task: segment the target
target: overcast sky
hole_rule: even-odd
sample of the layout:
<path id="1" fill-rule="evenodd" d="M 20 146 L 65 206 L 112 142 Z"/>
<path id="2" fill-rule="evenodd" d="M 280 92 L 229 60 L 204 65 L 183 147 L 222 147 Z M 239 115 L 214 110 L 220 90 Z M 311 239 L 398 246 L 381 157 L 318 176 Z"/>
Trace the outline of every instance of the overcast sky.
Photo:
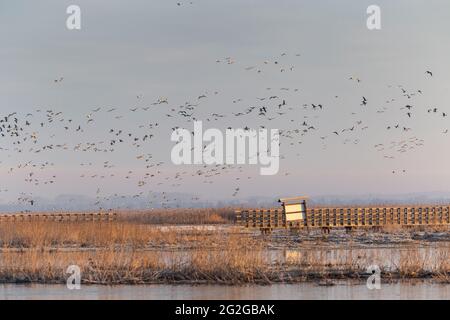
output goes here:
<path id="1" fill-rule="evenodd" d="M 107 1 L 16 1 L 0 1 L 0 117 L 16 111 L 22 120 L 30 112 L 33 125 L 25 131 L 38 133 L 40 146 L 47 144 L 67 144 L 68 149 L 37 154 L 28 151 L 31 144 L 18 153 L 13 139 L 0 138 L 0 201 L 15 200 L 20 193 L 44 196 L 73 193 L 93 195 L 100 189 L 103 195 L 159 191 L 196 193 L 202 198 L 229 199 L 239 186 L 237 197 L 280 194 L 291 195 L 357 194 L 450 191 L 450 139 L 450 119 L 441 115 L 450 111 L 450 25 L 448 1 L 332 1 L 202 0 L 182 1 L 153 0 Z M 187 102 L 195 104 L 201 94 L 206 96 L 195 109 L 195 118 L 204 121 L 205 128 L 257 128 L 261 126 L 283 130 L 303 129 L 303 121 L 314 127 L 305 136 L 282 137 L 280 172 L 274 176 L 259 176 L 259 166 L 245 166 L 240 170 L 235 168 L 209 179 L 194 174 L 201 166 L 174 166 L 170 159 L 172 128 L 178 126 L 192 130 L 193 124 L 180 117 L 166 117 Z M 138 149 L 130 144 L 116 147 L 113 153 L 73 152 L 73 147 L 79 143 L 109 141 L 111 128 L 143 135 L 148 132 L 138 126 L 160 123 L 152 133 L 156 136 Z M 56 123 L 42 128 L 38 125 L 45 116 L 36 109 L 61 111 L 65 120 L 73 118 L 73 126 L 82 125 L 84 133 L 76 133 Z M 54 163 L 53 167 L 34 174 L 42 181 L 57 177 L 55 184 L 34 186 L 24 180 L 31 170 L 17 168 L 28 160 L 36 164 L 48 161 Z M 152 163 L 162 162 L 159 173 L 143 187 L 137 185 L 147 171 L 136 157 L 143 154 L 152 154 Z M 372 4 L 380 5 L 382 30 L 369 31 L 366 26 L 366 8 Z M 71 3 L 81 7 L 81 30 L 68 30 L 66 9 Z M 232 115 L 253 106 L 258 107 L 269 106 L 276 119 L 269 121 L 256 112 L 239 118 Z M 278 108 L 267 98 L 273 94 L 287 101 L 286 114 L 276 114 Z M 86 123 L 87 116 L 98 107 L 102 108 L 91 123 Z M 115 177 L 85 179 L 79 176 L 96 174 Z M 150 105 L 162 97 L 168 98 L 168 104 Z M 148 111 L 131 112 L 130 108 L 151 106 Z M 227 115 L 215 121 L 208 121 L 213 113 Z M 311 104 L 323 104 L 323 110 L 312 110 Z M 115 166 L 104 171 L 104 161 Z M 406 105 L 413 105 L 410 118 Z M 89 169 L 79 164 L 93 162 Z M 184 172 L 181 179 L 174 179 L 177 173 Z M 233 64 L 227 64 L 226 57 L 232 57 Z M 369 102 L 361 107 L 363 96 Z M 438 112 L 426 112 L 431 108 L 438 108 Z M 61 77 L 65 79 L 59 83 L 53 81 Z M 105 110 L 116 108 L 111 114 Z"/>

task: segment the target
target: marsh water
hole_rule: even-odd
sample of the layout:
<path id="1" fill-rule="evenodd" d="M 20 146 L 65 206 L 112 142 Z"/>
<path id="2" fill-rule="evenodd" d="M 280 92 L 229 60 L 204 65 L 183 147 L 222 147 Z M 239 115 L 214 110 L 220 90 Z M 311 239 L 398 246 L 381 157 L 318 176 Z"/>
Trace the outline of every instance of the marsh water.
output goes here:
<path id="1" fill-rule="evenodd" d="M 224 300 L 239 299 L 257 300 L 262 299 L 443 299 L 450 300 L 450 284 L 442 284 L 428 280 L 418 281 L 402 281 L 395 283 L 387 283 L 382 280 L 381 289 L 368 290 L 365 279 L 357 281 L 334 281 L 332 285 L 322 285 L 318 282 L 310 282 L 290 284 L 252 285 L 231 286 L 225 285 L 174 285 L 170 284 L 152 285 L 119 285 L 115 286 L 97 285 L 82 285 L 81 290 L 69 290 L 65 285 L 27 284 L 0 284 L 0 300 L 9 299 L 133 299 L 147 300 L 218 299 Z M 362 247 L 352 248 L 351 246 L 332 248 L 313 247 L 308 249 L 281 249 L 264 250 L 260 253 L 268 264 L 272 264 L 300 266 L 304 265 L 321 267 L 327 264 L 338 266 L 346 266 L 350 265 L 355 268 L 365 268 L 370 265 L 375 264 L 387 270 L 402 264 L 423 262 L 423 269 L 435 270 L 448 261 L 450 246 L 446 242 L 429 244 L 424 246 Z M 142 250 L 140 254 L 158 254 L 167 265 L 188 262 L 194 250 Z M 72 255 L 72 250 L 62 250 L 57 253 L 63 255 Z M 0 251 L 0 266 L 4 263 Z M 24 254 L 17 251 L 17 255 Z"/>
<path id="2" fill-rule="evenodd" d="M 435 283 L 428 281 L 413 282 L 381 283 L 381 289 L 368 289 L 364 281 L 357 282 L 343 281 L 331 286 L 322 286 L 316 283 L 284 284 L 275 284 L 268 286 L 251 285 L 241 286 L 206 285 L 128 285 L 112 286 L 82 285 L 80 290 L 69 290 L 65 285 L 27 285 L 5 284 L 0 285 L 0 300 L 8 299 L 108 299 L 121 300 L 125 299 L 154 300 L 166 300 L 189 299 L 197 300 L 220 299 L 226 300 L 237 299 L 278 299 L 282 300 L 289 299 L 331 299 L 335 300 L 348 299 L 450 299 L 450 285 Z"/>

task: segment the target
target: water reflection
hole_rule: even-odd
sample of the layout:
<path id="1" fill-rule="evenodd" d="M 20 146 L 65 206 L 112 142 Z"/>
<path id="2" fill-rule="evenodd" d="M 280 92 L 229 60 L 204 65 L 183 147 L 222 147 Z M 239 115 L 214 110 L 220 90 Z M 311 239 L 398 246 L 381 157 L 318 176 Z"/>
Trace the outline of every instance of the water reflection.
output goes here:
<path id="1" fill-rule="evenodd" d="M 418 283 L 404 282 L 391 284 L 383 283 L 380 290 L 368 290 L 364 282 L 355 283 L 344 281 L 332 286 L 320 286 L 314 283 L 288 284 L 276 284 L 268 286 L 259 286 L 255 285 L 241 286 L 199 285 L 195 286 L 183 285 L 107 286 L 82 286 L 81 290 L 69 290 L 63 285 L 22 285 L 6 284 L 0 285 L 0 299 L 134 299 L 147 299 L 151 300 L 158 299 L 168 300 L 189 299 L 225 299 L 248 299 L 252 300 L 267 299 L 386 299 L 450 299 L 450 285 L 441 284 L 424 281 Z"/>

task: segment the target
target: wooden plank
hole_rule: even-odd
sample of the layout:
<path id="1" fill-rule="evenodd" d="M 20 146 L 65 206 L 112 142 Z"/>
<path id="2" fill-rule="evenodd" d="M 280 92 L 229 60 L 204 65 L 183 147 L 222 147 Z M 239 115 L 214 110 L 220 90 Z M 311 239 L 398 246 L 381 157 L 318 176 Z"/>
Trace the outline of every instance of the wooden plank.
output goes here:
<path id="1" fill-rule="evenodd" d="M 331 227 L 381 227 L 389 224 L 411 226 L 434 225 L 446 225 L 450 224 L 450 207 L 410 206 L 412 207 L 379 207 L 357 208 L 319 208 L 307 209 L 303 219 L 299 221 L 292 221 L 282 210 L 274 209 L 260 209 L 240 210 L 236 211 L 236 220 L 238 224 L 248 227 L 261 228 L 297 228 L 306 227 L 310 228 Z M 90 217 L 94 220 L 98 217 L 91 215 Z M 107 213 L 108 221 L 111 216 Z M 99 218 L 103 217 L 100 213 Z"/>

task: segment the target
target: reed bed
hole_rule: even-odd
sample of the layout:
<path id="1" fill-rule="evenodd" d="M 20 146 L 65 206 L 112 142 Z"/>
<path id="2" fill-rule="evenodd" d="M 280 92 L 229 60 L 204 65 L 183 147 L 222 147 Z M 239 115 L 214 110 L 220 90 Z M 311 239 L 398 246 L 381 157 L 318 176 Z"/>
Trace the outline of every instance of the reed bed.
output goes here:
<path id="1" fill-rule="evenodd" d="M 182 248 L 191 247 L 199 248 L 206 247 L 217 247 L 225 244 L 224 238 L 228 233 L 232 233 L 241 240 L 246 235 L 238 235 L 237 228 L 229 228 L 220 233 L 215 227 L 209 228 L 198 226 L 188 226 L 184 228 L 167 226 L 159 226 L 118 221 L 108 222 L 75 222 L 65 221 L 61 222 L 51 221 L 24 221 L 20 222 L 0 222 L 0 248 L 4 249 L 11 248 L 71 247 L 84 248 L 100 248 L 112 246 L 138 248 L 178 247 Z"/>
<path id="2" fill-rule="evenodd" d="M 90 284 L 140 284 L 163 283 L 200 283 L 233 284 L 256 283 L 268 284 L 276 282 L 290 283 L 310 280 L 335 279 L 366 278 L 368 274 L 366 268 L 373 262 L 349 257 L 334 263 L 327 259 L 322 259 L 317 255 L 309 255 L 296 262 L 283 263 L 272 261 L 263 248 L 243 249 L 239 246 L 229 244 L 229 248 L 222 250 L 191 250 L 182 254 L 178 252 L 143 251 L 121 248 L 111 248 L 95 251 L 68 252 L 32 250 L 17 252 L 6 251 L 1 254 L 0 265 L 0 282 L 20 282 L 65 283 L 68 276 L 65 272 L 68 266 L 74 264 L 81 268 L 82 283 Z M 450 268 L 448 264 L 448 251 L 430 264 L 420 255 L 415 255 L 415 249 L 411 249 L 402 256 L 400 264 L 388 267 L 382 266 L 382 279 L 386 281 L 396 279 L 416 279 L 431 278 L 441 282 L 448 282 L 450 275 Z"/>
<path id="3" fill-rule="evenodd" d="M 68 266 L 74 264 L 82 269 L 82 283 L 101 284 L 198 283 L 210 283 L 229 284 L 289 282 L 323 279 L 343 279 L 367 277 L 367 267 L 372 264 L 380 265 L 383 279 L 433 278 L 437 281 L 450 283 L 450 249 L 446 244 L 438 243 L 431 247 L 423 248 L 415 244 L 402 248 L 395 248 L 389 251 L 384 250 L 340 248 L 321 248 L 314 246 L 307 249 L 281 250 L 270 250 L 270 238 L 244 233 L 235 227 L 211 226 L 174 226 L 140 223 L 135 220 L 120 220 L 111 222 L 28 221 L 0 223 L 0 282 L 19 282 L 64 283 L 69 275 L 65 273 Z"/>
<path id="4" fill-rule="evenodd" d="M 254 282 L 259 280 L 258 273 L 265 274 L 267 270 L 266 266 L 262 261 L 262 257 L 254 253 L 249 253 L 244 260 L 242 254 L 231 250 L 217 251 L 190 251 L 188 260 L 178 257 L 171 257 L 160 252 L 137 252 L 130 250 L 109 250 L 94 252 L 77 252 L 73 254 L 53 252 L 41 252 L 33 250 L 18 254 L 9 252 L 2 255 L 0 273 L 0 282 L 26 282 L 65 283 L 68 276 L 65 272 L 69 265 L 76 264 L 81 268 L 83 283 L 110 284 L 176 283 L 187 282 L 206 282 L 219 283 Z"/>
<path id="5" fill-rule="evenodd" d="M 182 225 L 193 225 L 216 224 L 227 224 L 235 222 L 235 215 L 234 208 L 184 208 L 182 209 L 164 209 L 124 211 L 118 211 L 119 215 L 119 220 L 124 221 L 145 224 L 159 224 Z"/>

